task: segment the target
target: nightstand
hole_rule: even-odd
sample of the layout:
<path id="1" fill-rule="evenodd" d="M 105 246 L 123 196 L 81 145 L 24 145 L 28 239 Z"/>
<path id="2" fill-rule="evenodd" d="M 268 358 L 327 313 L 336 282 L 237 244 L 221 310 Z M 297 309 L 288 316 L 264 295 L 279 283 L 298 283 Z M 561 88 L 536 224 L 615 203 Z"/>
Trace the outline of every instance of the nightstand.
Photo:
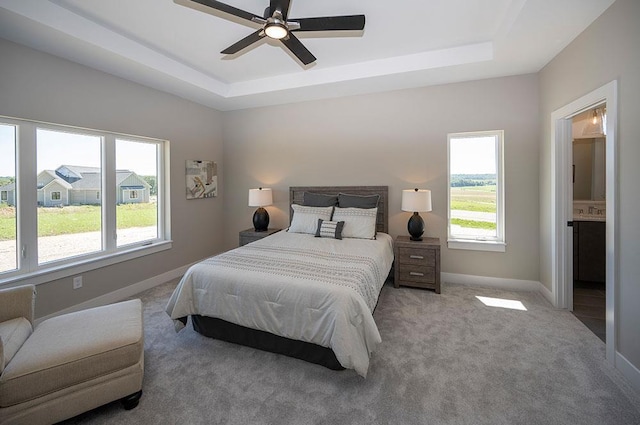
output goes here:
<path id="1" fill-rule="evenodd" d="M 395 262 L 394 285 L 396 288 L 400 286 L 408 286 L 421 288 L 434 289 L 437 294 L 441 293 L 440 280 L 440 242 L 439 238 L 424 237 L 422 241 L 411 241 L 409 236 L 399 236 L 395 238 L 394 246 Z"/>
<path id="2" fill-rule="evenodd" d="M 271 228 L 266 231 L 258 232 L 253 229 L 255 228 L 250 228 L 239 232 L 239 247 L 247 244 L 261 239 L 265 237 L 274 234 L 282 229 L 276 228 Z"/>

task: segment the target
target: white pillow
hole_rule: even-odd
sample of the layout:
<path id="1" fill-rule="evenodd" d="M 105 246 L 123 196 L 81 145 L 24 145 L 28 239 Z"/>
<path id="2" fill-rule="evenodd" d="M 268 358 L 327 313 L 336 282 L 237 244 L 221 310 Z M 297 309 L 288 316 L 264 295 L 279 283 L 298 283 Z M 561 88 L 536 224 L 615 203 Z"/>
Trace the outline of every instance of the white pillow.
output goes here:
<path id="1" fill-rule="evenodd" d="M 343 238 L 375 239 L 376 233 L 377 208 L 370 208 L 366 209 L 356 208 L 342 208 L 336 207 L 332 219 L 334 221 L 344 221 L 345 223 L 342 233 Z"/>
<path id="2" fill-rule="evenodd" d="M 294 212 L 291 224 L 288 231 L 294 233 L 305 233 L 315 235 L 318 224 L 318 218 L 326 221 L 330 221 L 332 216 L 333 208 L 332 206 L 326 207 L 317 207 L 303 206 L 295 204 L 292 204 L 292 208 Z"/>

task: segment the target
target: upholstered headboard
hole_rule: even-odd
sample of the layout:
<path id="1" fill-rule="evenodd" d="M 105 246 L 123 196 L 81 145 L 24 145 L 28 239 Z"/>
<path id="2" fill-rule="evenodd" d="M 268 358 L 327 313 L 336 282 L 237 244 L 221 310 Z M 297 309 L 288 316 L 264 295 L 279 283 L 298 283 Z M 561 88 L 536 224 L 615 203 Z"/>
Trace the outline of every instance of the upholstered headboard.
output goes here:
<path id="1" fill-rule="evenodd" d="M 290 204 L 303 204 L 303 196 L 304 192 L 308 192 L 327 195 L 335 195 L 341 193 L 364 196 L 379 194 L 380 198 L 378 205 L 378 213 L 376 226 L 376 230 L 384 233 L 388 233 L 388 186 L 307 186 L 303 187 L 290 187 Z M 290 206 L 290 221 L 293 215 L 293 211 Z"/>

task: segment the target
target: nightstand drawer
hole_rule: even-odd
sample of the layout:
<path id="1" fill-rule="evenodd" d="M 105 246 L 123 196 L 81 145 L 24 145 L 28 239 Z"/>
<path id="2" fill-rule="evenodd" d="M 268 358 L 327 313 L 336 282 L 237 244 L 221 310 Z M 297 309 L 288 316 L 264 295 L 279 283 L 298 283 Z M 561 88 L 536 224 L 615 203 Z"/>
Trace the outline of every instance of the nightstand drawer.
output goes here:
<path id="1" fill-rule="evenodd" d="M 422 267 L 410 266 L 403 266 L 399 271 L 399 278 L 400 282 L 408 282 L 423 283 L 430 284 L 435 283 L 435 267 L 428 267 L 420 266 Z"/>
<path id="2" fill-rule="evenodd" d="M 412 248 L 404 247 L 399 247 L 399 256 L 398 261 L 403 264 L 409 264 L 424 265 L 435 266 L 435 250 L 431 249 Z"/>

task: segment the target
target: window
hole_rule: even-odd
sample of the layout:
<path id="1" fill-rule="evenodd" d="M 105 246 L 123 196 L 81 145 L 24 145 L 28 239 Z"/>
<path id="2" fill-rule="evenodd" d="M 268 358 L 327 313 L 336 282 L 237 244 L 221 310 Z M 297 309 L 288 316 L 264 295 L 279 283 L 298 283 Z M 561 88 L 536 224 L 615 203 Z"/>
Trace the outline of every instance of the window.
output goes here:
<path id="1" fill-rule="evenodd" d="M 100 204 L 86 198 L 87 191 L 101 187 L 101 148 L 103 139 L 101 135 L 73 129 L 60 128 L 38 125 L 36 129 L 37 174 L 38 198 L 41 203 L 37 210 L 38 232 L 38 263 L 45 263 L 102 251 L 102 212 Z M 49 200 L 39 191 L 50 192 Z"/>
<path id="2" fill-rule="evenodd" d="M 16 140 L 17 130 L 14 125 L 4 124 L 0 118 L 0 190 L 1 194 L 0 211 L 0 276 L 6 272 L 15 271 L 17 268 L 17 222 L 15 198 L 16 188 L 16 177 L 15 173 L 16 167 Z"/>
<path id="3" fill-rule="evenodd" d="M 505 252 L 503 161 L 503 131 L 484 131 L 478 132 L 448 134 L 449 173 L 448 210 L 448 248 L 496 251 Z"/>
<path id="4" fill-rule="evenodd" d="M 160 211 L 158 207 L 158 189 L 155 182 L 160 180 L 158 172 L 159 168 L 158 163 L 160 158 L 157 144 L 134 140 L 116 139 L 116 164 L 118 179 L 124 192 L 127 193 L 128 198 L 121 201 L 130 203 L 118 205 L 116 224 L 118 237 L 117 242 L 118 246 L 134 243 L 157 237 Z"/>
<path id="5" fill-rule="evenodd" d="M 117 134 L 0 117 L 0 191 L 7 196 L 0 205 L 0 284 L 29 276 L 32 282 L 37 283 L 116 263 L 171 248 L 168 214 L 169 196 L 165 171 L 168 161 L 169 141 L 128 136 L 125 144 Z M 128 162 L 120 160 L 121 155 L 128 155 L 136 159 Z M 35 165 L 30 158 L 34 151 L 36 156 Z M 128 200 L 135 199 L 135 206 Z"/>

